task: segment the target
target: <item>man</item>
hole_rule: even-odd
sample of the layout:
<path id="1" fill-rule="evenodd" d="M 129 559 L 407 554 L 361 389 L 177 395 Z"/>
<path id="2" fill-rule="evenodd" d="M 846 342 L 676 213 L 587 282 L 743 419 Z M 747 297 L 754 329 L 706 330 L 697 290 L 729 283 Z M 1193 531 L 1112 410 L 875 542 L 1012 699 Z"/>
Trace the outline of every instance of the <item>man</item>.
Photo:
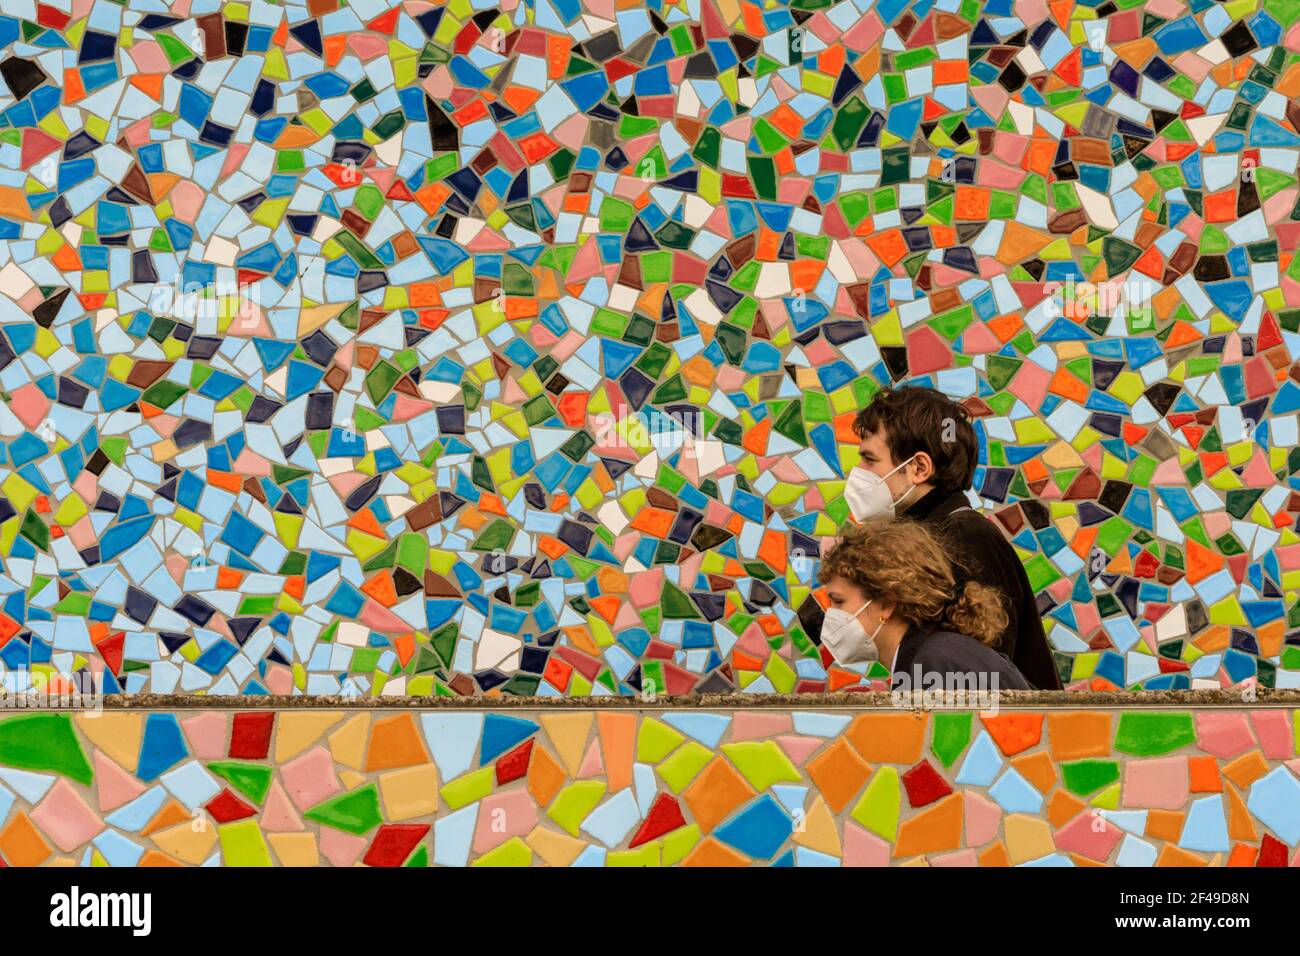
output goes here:
<path id="1" fill-rule="evenodd" d="M 965 491 L 971 487 L 978 456 L 977 440 L 966 409 L 937 391 L 922 387 L 884 388 L 856 418 L 853 427 L 860 440 L 860 465 L 851 470 L 844 495 L 857 522 L 881 515 L 906 517 L 924 522 L 941 539 L 964 579 L 991 586 L 1003 594 L 1009 623 L 994 646 L 1009 657 L 1031 685 L 1039 689 L 1061 689 L 1061 682 L 1024 566 L 1006 538 L 992 522 L 971 509 Z"/>

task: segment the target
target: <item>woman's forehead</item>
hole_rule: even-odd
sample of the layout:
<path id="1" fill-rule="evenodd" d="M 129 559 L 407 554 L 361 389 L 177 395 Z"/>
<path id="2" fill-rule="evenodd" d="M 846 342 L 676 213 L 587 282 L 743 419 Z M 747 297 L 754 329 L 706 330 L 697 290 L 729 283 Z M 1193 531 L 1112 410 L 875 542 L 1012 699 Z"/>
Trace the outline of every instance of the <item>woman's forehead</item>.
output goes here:
<path id="1" fill-rule="evenodd" d="M 864 595 L 863 589 L 846 578 L 838 575 L 831 578 L 826 585 L 827 591 L 833 598 L 858 597 Z"/>

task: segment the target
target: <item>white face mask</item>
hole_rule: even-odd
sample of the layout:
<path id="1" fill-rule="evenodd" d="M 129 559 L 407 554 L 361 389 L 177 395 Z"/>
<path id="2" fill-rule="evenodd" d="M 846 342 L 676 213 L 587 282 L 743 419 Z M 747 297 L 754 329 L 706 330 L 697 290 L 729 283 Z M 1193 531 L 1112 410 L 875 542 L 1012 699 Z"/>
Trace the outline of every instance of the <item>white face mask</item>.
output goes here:
<path id="1" fill-rule="evenodd" d="M 832 607 L 825 611 L 821 635 L 822 644 L 829 650 L 837 662 L 843 665 L 874 661 L 879 658 L 876 640 L 885 622 L 881 620 L 872 634 L 868 635 L 859 619 L 860 614 L 873 602 L 869 600 L 855 613 L 850 613 L 841 608 Z"/>
<path id="2" fill-rule="evenodd" d="M 912 456 L 889 472 L 883 477 L 861 466 L 852 467 L 847 480 L 844 495 L 854 519 L 859 523 L 876 516 L 887 515 L 892 518 L 897 516 L 897 507 L 908 498 L 916 486 L 912 484 L 897 501 L 893 498 L 885 479 L 909 464 L 916 456 Z"/>

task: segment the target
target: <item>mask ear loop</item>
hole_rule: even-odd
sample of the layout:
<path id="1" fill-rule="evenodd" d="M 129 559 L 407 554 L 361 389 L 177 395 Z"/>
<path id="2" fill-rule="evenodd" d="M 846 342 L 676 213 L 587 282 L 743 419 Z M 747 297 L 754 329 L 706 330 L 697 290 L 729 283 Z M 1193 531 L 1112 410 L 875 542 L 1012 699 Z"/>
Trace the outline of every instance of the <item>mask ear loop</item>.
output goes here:
<path id="1" fill-rule="evenodd" d="M 874 632 L 872 633 L 871 638 L 873 642 L 877 640 L 880 632 L 888 621 L 889 618 L 882 616 Z"/>
<path id="2" fill-rule="evenodd" d="M 895 510 L 908 497 L 917 486 L 910 484 L 907 490 L 896 500 L 894 500 L 892 505 Z M 890 472 L 891 475 L 896 472 L 905 467 L 915 460 L 916 454 L 914 454 Z"/>

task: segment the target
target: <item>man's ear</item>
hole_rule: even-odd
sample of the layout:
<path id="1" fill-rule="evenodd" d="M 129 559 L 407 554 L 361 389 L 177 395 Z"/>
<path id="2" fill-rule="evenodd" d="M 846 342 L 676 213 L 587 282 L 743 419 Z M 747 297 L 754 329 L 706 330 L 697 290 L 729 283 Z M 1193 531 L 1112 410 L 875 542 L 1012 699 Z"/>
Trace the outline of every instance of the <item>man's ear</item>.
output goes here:
<path id="1" fill-rule="evenodd" d="M 912 464 L 913 477 L 920 483 L 930 481 L 934 476 L 936 471 L 933 460 L 928 453 L 923 451 L 917 453 Z"/>

